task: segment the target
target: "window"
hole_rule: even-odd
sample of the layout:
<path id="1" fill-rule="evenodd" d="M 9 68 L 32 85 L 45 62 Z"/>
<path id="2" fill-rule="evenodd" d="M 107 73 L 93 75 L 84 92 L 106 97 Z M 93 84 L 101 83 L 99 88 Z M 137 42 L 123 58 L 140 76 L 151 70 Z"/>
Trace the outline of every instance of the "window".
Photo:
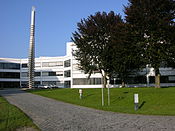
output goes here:
<path id="1" fill-rule="evenodd" d="M 69 70 L 65 71 L 64 72 L 64 77 L 71 77 L 71 71 Z"/>
<path id="2" fill-rule="evenodd" d="M 169 82 L 175 82 L 175 76 L 169 76 L 168 78 Z"/>
<path id="3" fill-rule="evenodd" d="M 40 81 L 34 81 L 34 85 L 36 86 L 40 85 Z"/>
<path id="4" fill-rule="evenodd" d="M 64 67 L 70 67 L 71 66 L 71 62 L 70 59 L 65 61 L 64 62 Z"/>
<path id="5" fill-rule="evenodd" d="M 150 83 L 155 83 L 155 76 L 149 76 L 149 79 Z"/>
<path id="6" fill-rule="evenodd" d="M 3 63 L 0 63 L 0 69 L 3 69 Z"/>
<path id="7" fill-rule="evenodd" d="M 22 72 L 21 75 L 23 77 L 28 77 L 28 72 Z M 40 76 L 41 76 L 41 73 L 39 72 L 35 72 L 35 77 Z"/>
<path id="8" fill-rule="evenodd" d="M 10 81 L 11 82 L 7 81 L 9 82 L 5 81 L 0 81 L 0 88 L 19 88 L 20 84 L 20 82 Z"/>
<path id="9" fill-rule="evenodd" d="M 41 73 L 39 72 L 35 72 L 35 77 L 40 76 L 41 76 Z"/>
<path id="10" fill-rule="evenodd" d="M 58 71 L 57 73 L 56 71 L 56 76 L 63 76 L 63 71 Z"/>
<path id="11" fill-rule="evenodd" d="M 21 75 L 23 77 L 28 77 L 28 72 L 22 72 Z"/>
<path id="12" fill-rule="evenodd" d="M 49 74 L 47 75 L 52 76 L 56 76 L 56 72 L 49 72 Z"/>
<path id="13" fill-rule="evenodd" d="M 42 76 L 48 76 L 49 73 L 47 72 L 42 72 Z"/>
<path id="14" fill-rule="evenodd" d="M 19 79 L 20 77 L 20 73 L 16 72 L 0 72 L 0 78 L 8 78 Z"/>
<path id="15" fill-rule="evenodd" d="M 161 76 L 160 79 L 160 83 L 168 83 L 169 82 L 168 77 L 169 76 Z"/>
<path id="16" fill-rule="evenodd" d="M 28 66 L 28 64 L 26 63 L 24 64 L 22 64 L 22 68 L 27 68 Z"/>
<path id="17" fill-rule="evenodd" d="M 89 78 L 91 79 L 85 78 L 74 78 L 73 81 L 73 85 L 98 85 L 102 84 L 102 79 L 100 78 Z"/>
<path id="18" fill-rule="evenodd" d="M 20 64 L 16 63 L 0 63 L 0 69 L 20 69 Z"/>
<path id="19" fill-rule="evenodd" d="M 61 71 L 57 71 L 59 72 L 42 72 L 42 76 L 63 76 L 63 72 Z"/>
<path id="20" fill-rule="evenodd" d="M 65 89 L 66 88 L 70 88 L 71 86 L 71 81 L 65 81 L 64 84 Z"/>
<path id="21" fill-rule="evenodd" d="M 50 85 L 57 86 L 60 87 L 58 86 L 63 86 L 63 82 L 59 81 L 43 81 L 42 84 L 45 85 Z"/>
<path id="22" fill-rule="evenodd" d="M 52 67 L 63 66 L 63 61 L 58 61 L 56 62 L 43 62 L 42 65 L 44 67 Z"/>
<path id="23" fill-rule="evenodd" d="M 28 81 L 21 81 L 21 86 L 27 87 L 28 85 Z"/>

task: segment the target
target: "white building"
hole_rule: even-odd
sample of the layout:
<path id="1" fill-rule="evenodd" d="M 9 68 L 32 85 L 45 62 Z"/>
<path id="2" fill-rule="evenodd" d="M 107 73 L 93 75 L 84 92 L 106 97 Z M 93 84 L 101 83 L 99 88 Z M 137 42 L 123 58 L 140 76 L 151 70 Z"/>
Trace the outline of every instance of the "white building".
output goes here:
<path id="1" fill-rule="evenodd" d="M 100 73 L 93 73 L 90 78 L 89 80 L 88 78 L 88 74 L 84 74 L 84 71 L 79 70 L 78 67 L 78 63 L 75 59 L 72 54 L 72 50 L 75 50 L 76 48 L 75 44 L 72 42 L 68 42 L 67 45 L 67 49 L 66 56 L 52 57 L 43 57 L 35 58 L 35 85 L 56 85 L 57 87 L 74 88 L 101 88 L 102 86 L 102 77 Z M 28 59 L 20 59 L 4 58 L 0 58 L 0 87 L 12 87 L 27 86 L 28 80 L 28 66 L 27 68 Z M 154 80 L 154 69 L 152 68 L 146 68 L 142 70 L 142 71 L 138 73 L 139 75 L 134 77 L 129 80 L 129 86 L 149 86 L 153 86 Z M 161 78 L 161 85 L 164 86 L 175 86 L 175 70 L 171 68 L 160 68 Z M 121 83 L 119 79 L 115 78 L 114 80 L 111 80 L 111 84 L 119 85 Z"/>

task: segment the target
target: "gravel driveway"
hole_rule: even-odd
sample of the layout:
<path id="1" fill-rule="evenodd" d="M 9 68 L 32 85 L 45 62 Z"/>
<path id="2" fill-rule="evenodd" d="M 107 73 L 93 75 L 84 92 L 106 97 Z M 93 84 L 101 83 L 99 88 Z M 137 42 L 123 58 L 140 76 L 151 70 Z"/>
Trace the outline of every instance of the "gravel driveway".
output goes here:
<path id="1" fill-rule="evenodd" d="M 34 123 L 43 131 L 175 131 L 175 116 L 153 116 L 135 115 L 115 113 L 102 111 L 74 105 L 54 100 L 40 96 L 25 92 L 18 89 L 9 89 L 7 90 L 0 90 L 0 94 L 8 100 L 12 104 L 18 107 L 22 110 L 29 116 L 33 119 Z"/>

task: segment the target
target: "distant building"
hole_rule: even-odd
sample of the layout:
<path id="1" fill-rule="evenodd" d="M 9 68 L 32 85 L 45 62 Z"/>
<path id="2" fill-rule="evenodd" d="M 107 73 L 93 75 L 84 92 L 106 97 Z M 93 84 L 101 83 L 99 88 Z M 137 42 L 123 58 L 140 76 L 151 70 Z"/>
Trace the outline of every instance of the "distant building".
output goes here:
<path id="1" fill-rule="evenodd" d="M 35 76 L 34 80 L 35 82 L 35 86 L 40 85 L 54 85 L 58 87 L 65 88 L 101 88 L 102 86 L 102 77 L 100 73 L 98 72 L 94 72 L 91 76 L 89 80 L 88 78 L 88 74 L 84 74 L 84 71 L 78 69 L 78 63 L 77 61 L 72 54 L 72 50 L 75 50 L 76 48 L 75 44 L 72 42 L 68 42 L 67 45 L 67 49 L 66 56 L 52 57 L 43 57 L 35 58 Z M 18 87 L 23 86 L 28 87 L 28 59 L 20 59 L 4 58 L 0 58 L 0 87 L 8 88 L 13 87 Z M 152 68 L 146 68 L 141 71 L 136 74 L 138 75 L 131 76 L 127 84 L 129 86 L 153 86 L 154 82 L 154 69 Z M 171 68 L 160 68 L 161 78 L 161 85 L 164 86 L 175 86 L 175 70 Z M 119 86 L 121 83 L 120 79 L 116 78 L 110 80 L 111 85 Z M 145 78 L 150 78 L 148 79 Z"/>

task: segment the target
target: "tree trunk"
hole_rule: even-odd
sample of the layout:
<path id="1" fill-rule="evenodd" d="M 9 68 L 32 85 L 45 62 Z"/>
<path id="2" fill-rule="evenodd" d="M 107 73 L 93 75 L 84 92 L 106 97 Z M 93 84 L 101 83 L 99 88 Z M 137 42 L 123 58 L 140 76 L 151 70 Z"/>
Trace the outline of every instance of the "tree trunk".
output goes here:
<path id="1" fill-rule="evenodd" d="M 125 87 L 125 83 L 126 82 L 122 81 L 122 87 Z"/>
<path id="2" fill-rule="evenodd" d="M 160 88 L 160 74 L 159 69 L 155 69 L 155 88 Z"/>
<path id="3" fill-rule="evenodd" d="M 107 83 L 106 74 L 104 71 L 103 80 L 103 87 L 106 88 Z"/>

